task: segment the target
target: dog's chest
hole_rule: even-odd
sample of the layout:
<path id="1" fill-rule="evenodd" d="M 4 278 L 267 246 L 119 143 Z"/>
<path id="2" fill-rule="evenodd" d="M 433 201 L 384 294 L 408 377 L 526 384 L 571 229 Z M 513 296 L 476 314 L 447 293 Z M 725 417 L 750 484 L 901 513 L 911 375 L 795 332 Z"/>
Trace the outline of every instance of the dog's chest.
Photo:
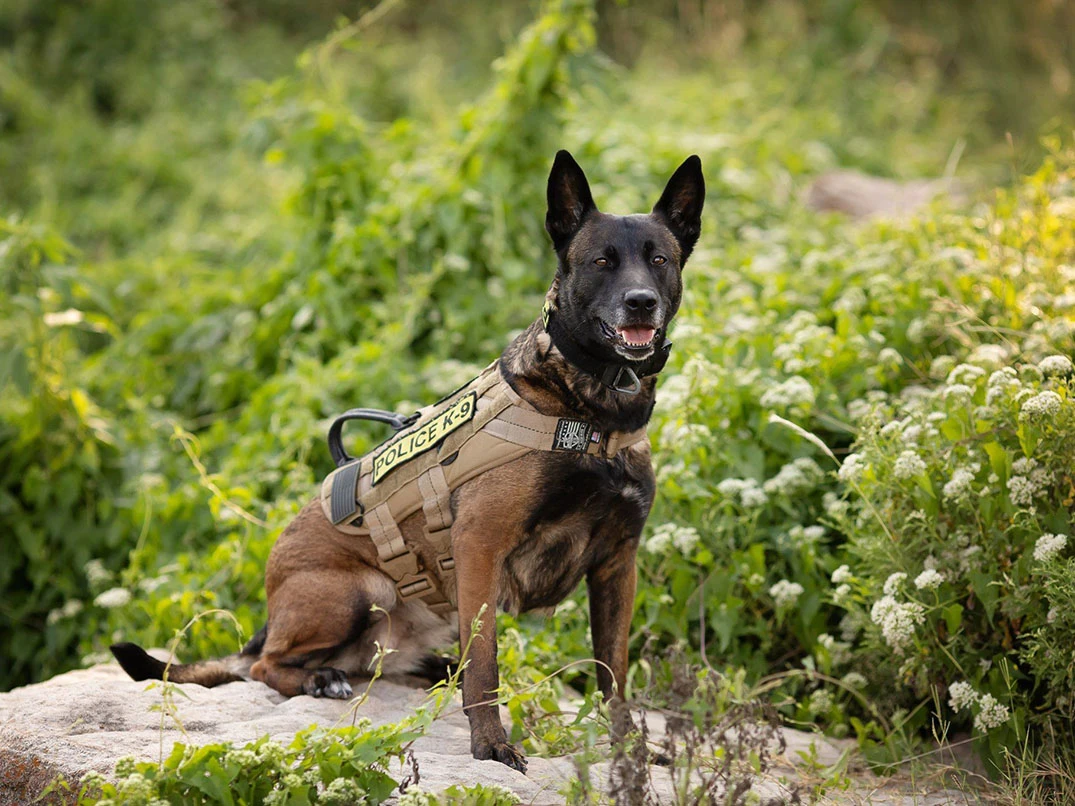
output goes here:
<path id="1" fill-rule="evenodd" d="M 554 606 L 569 595 L 588 571 L 612 560 L 624 551 L 634 551 L 653 499 L 654 487 L 653 474 L 648 462 L 629 464 L 621 458 L 610 460 L 557 456 L 543 481 L 538 503 L 529 514 L 522 538 L 505 558 L 500 587 L 500 607 L 514 613 Z"/>

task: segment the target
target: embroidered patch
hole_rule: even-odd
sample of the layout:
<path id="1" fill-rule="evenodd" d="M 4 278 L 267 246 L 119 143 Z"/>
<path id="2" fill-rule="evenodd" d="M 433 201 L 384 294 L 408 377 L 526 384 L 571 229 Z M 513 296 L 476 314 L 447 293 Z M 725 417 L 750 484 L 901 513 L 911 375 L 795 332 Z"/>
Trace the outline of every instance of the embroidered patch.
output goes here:
<path id="1" fill-rule="evenodd" d="M 564 419 L 559 419 L 556 429 L 552 449 L 556 450 L 571 451 L 582 453 L 586 452 L 593 429 L 591 425 L 583 421 Z"/>
<path id="2" fill-rule="evenodd" d="M 375 457 L 371 479 L 372 484 L 376 484 L 388 473 L 396 467 L 436 446 L 442 439 L 471 420 L 476 412 L 477 394 L 473 390 L 462 396 L 434 417 L 410 431 L 405 432 L 391 443 Z"/>

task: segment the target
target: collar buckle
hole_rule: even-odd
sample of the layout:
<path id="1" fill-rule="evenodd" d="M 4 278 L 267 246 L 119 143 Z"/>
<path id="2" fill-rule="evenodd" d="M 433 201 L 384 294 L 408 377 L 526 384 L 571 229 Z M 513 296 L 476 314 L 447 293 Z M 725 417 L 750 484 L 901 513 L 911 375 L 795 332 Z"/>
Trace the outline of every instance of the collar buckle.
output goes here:
<path id="1" fill-rule="evenodd" d="M 615 391 L 633 396 L 638 394 L 642 387 L 641 381 L 632 368 L 626 365 L 621 365 L 612 380 L 608 385 Z"/>

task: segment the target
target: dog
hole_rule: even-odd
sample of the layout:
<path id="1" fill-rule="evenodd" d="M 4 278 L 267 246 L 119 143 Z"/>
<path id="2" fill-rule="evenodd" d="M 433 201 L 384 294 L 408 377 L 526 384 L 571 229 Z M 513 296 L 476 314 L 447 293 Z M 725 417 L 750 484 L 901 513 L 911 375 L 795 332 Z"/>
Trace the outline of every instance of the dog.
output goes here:
<path id="1" fill-rule="evenodd" d="M 563 450 L 531 450 L 469 480 L 451 492 L 451 547 L 454 557 L 456 625 L 420 602 L 401 599 L 393 579 L 380 568 L 377 549 L 369 537 L 340 533 L 317 499 L 306 506 L 283 532 L 271 552 L 266 571 L 267 623 L 237 656 L 169 667 L 168 679 L 210 686 L 243 679 L 260 680 L 287 696 L 351 697 L 347 676 L 367 673 L 377 644 L 396 650 L 385 658 L 383 671 L 444 677 L 446 661 L 430 652 L 457 637 L 470 650 L 462 681 L 464 707 L 471 725 L 471 750 L 476 759 L 494 759 L 525 773 L 525 757 L 509 742 L 495 703 L 499 686 L 495 607 L 515 613 L 556 606 L 586 578 L 598 686 L 608 700 L 623 694 L 628 666 L 628 644 L 636 587 L 636 552 L 656 491 L 648 440 L 642 439 L 610 456 Z M 548 178 L 546 228 L 559 263 L 541 316 L 507 346 L 494 366 L 516 395 L 541 414 L 588 422 L 597 434 L 639 432 L 651 417 L 667 330 L 681 303 L 683 268 L 700 234 L 705 188 L 699 157 L 691 156 L 674 172 L 650 214 L 608 215 L 596 209 L 584 171 L 567 151 L 559 151 Z M 162 679 L 166 666 L 133 644 L 117 644 L 111 651 L 133 679 Z M 407 545 L 422 543 L 421 514 L 415 513 L 398 525 Z"/>

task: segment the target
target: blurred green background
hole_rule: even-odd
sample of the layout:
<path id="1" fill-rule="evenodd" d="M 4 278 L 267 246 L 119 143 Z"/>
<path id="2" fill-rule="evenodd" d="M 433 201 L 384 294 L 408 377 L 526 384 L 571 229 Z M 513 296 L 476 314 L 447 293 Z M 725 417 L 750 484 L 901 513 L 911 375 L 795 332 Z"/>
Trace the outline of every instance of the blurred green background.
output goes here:
<path id="1" fill-rule="evenodd" d="M 545 178 L 555 150 L 568 147 L 587 171 L 600 207 L 616 213 L 649 209 L 674 166 L 690 153 L 701 153 L 709 189 L 702 246 L 688 270 L 683 327 L 654 429 L 662 497 L 650 525 L 704 555 L 644 560 L 636 649 L 648 634 L 698 650 L 707 611 L 710 657 L 755 675 L 800 665 L 842 617 L 826 593 L 830 573 L 846 558 L 848 531 L 833 527 L 804 553 L 786 538 L 818 524 L 825 496 L 847 492 L 812 445 L 765 425 L 765 393 L 786 381 L 768 341 L 744 338 L 728 321 L 750 311 L 772 324 L 828 310 L 843 291 L 883 273 L 902 289 L 896 301 L 850 322 L 824 319 L 852 347 L 830 354 L 809 379 L 819 392 L 797 419 L 843 456 L 857 435 L 847 405 L 864 395 L 923 382 L 933 357 L 969 351 L 978 336 L 901 341 L 910 322 L 934 305 L 926 256 L 981 228 L 992 186 L 1011 187 L 1069 141 L 1075 114 L 1075 5 L 1058 0 L 918 2 L 877 0 L 437 3 L 269 0 L 7 0 L 0 13 L 0 689 L 22 685 L 95 660 L 118 637 L 160 645 L 197 613 L 215 606 L 234 610 L 249 634 L 263 620 L 262 568 L 273 539 L 332 466 L 322 438 L 333 414 L 356 404 L 406 411 L 457 386 L 535 317 L 555 265 L 542 228 Z M 967 218 L 925 218 L 915 234 L 855 225 L 805 208 L 802 198 L 812 179 L 841 168 L 899 179 L 957 175 L 967 190 Z M 507 629 L 505 664 L 518 676 L 588 654 L 584 619 L 565 611 L 562 621 Z M 807 486 L 759 517 L 727 510 L 715 487 L 728 477 L 765 479 L 812 455 L 821 469 Z M 200 623 L 183 648 L 187 657 L 232 650 L 239 639 L 224 621 Z M 800 613 L 791 619 L 767 591 L 783 578 L 804 587 Z M 904 355 L 900 369 L 868 368 L 878 330 Z M 368 449 L 387 434 L 357 427 L 352 452 Z M 697 357 L 724 386 L 700 391 Z M 1045 260 L 1067 262 L 1069 244 L 1058 242 Z M 969 305 L 981 301 L 971 286 L 957 286 Z"/>

